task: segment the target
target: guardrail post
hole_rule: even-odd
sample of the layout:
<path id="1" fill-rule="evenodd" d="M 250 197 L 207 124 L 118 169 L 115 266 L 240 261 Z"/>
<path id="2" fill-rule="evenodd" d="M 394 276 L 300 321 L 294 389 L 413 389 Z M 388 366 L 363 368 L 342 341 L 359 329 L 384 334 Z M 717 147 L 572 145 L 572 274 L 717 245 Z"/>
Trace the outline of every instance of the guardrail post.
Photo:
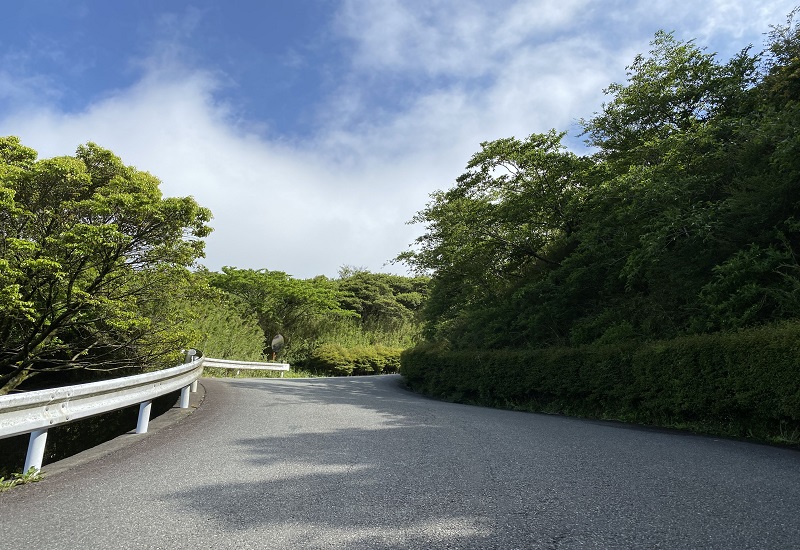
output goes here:
<path id="1" fill-rule="evenodd" d="M 137 424 L 136 433 L 139 434 L 146 433 L 148 429 L 152 405 L 152 401 L 146 401 L 140 404 L 139 413 Z"/>
<path id="2" fill-rule="evenodd" d="M 181 390 L 181 406 L 185 409 L 189 407 L 190 388 L 202 372 L 203 367 L 201 361 L 192 361 L 188 364 L 167 369 L 120 378 L 50 389 L 0 396 L 0 439 L 28 435 L 29 439 L 25 463 L 25 472 L 41 470 L 44 459 L 48 429 L 74 421 L 139 404 L 140 409 L 136 433 L 145 433 L 148 429 L 153 400 L 159 396 Z"/>
<path id="3" fill-rule="evenodd" d="M 47 436 L 47 429 L 42 429 L 31 432 L 29 442 L 23 473 L 27 473 L 31 467 L 35 468 L 38 472 L 41 470 Z"/>
<path id="4" fill-rule="evenodd" d="M 185 409 L 189 407 L 190 389 L 191 385 L 181 388 L 180 403 L 180 408 Z"/>
<path id="5" fill-rule="evenodd" d="M 190 392 L 196 392 L 197 388 L 197 381 L 193 381 L 189 386 L 182 388 L 180 398 L 180 408 L 185 409 L 189 407 Z M 194 348 L 186 350 L 185 363 L 189 363 L 195 360 L 198 353 Z"/>

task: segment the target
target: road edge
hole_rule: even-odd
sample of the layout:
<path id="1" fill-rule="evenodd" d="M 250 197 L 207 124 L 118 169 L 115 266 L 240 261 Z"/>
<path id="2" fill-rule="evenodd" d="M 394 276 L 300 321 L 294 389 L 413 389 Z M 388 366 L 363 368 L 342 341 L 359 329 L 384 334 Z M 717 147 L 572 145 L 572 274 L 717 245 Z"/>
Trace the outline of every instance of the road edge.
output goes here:
<path id="1" fill-rule="evenodd" d="M 148 431 L 143 434 L 136 434 L 135 429 L 101 444 L 66 458 L 42 466 L 41 473 L 45 479 L 105 457 L 119 450 L 143 441 L 149 437 L 182 421 L 193 413 L 202 403 L 206 395 L 206 388 L 199 379 L 197 392 L 191 393 L 189 407 L 182 410 L 177 404 L 167 411 L 149 422 Z"/>

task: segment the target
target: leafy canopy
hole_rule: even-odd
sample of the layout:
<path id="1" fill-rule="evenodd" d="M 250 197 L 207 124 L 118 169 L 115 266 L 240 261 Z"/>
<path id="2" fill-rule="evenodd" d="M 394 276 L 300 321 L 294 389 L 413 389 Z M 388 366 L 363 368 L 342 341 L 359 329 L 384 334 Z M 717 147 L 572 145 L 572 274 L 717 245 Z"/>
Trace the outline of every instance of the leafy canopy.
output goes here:
<path id="1" fill-rule="evenodd" d="M 6 393 L 30 377 L 46 372 L 92 367 L 108 369 L 137 364 L 166 352 L 154 345 L 158 339 L 150 319 L 140 313 L 145 302 L 153 301 L 203 253 L 203 239 L 211 230 L 207 224 L 212 215 L 190 198 L 162 198 L 157 177 L 125 165 L 111 152 L 92 143 L 80 146 L 74 156 L 37 160 L 37 154 L 14 137 L 0 138 L 0 316 L 0 393 Z"/>
<path id="2" fill-rule="evenodd" d="M 426 335 L 432 340 L 449 342 L 454 347 L 536 347 L 672 337 L 682 334 L 741 328 L 800 316 L 800 139 L 796 128 L 800 127 L 800 33 L 792 12 L 786 24 L 773 27 L 765 52 L 752 55 L 749 46 L 725 62 L 691 42 L 678 41 L 671 33 L 657 32 L 648 54 L 636 56 L 623 83 L 613 83 L 605 90 L 610 98 L 594 116 L 581 122 L 593 153 L 579 156 L 564 150 L 559 133 L 534 134 L 522 142 L 512 137 L 484 143 L 450 190 L 433 193 L 432 200 L 412 221 L 427 226 L 412 250 L 398 257 L 415 269 L 432 275 L 431 297 L 425 310 Z"/>

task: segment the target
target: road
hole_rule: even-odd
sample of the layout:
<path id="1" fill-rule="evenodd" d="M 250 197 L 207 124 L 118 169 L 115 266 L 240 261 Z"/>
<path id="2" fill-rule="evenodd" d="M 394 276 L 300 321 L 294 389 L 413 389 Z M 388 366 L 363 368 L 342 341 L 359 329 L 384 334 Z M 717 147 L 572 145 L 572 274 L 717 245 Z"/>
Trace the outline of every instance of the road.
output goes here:
<path id="1" fill-rule="evenodd" d="M 205 399 L 193 413 L 159 431 L 122 446 L 114 452 L 53 473 L 43 481 L 0 494 L 0 549 L 211 548 L 215 549 L 432 548 L 508 549 L 635 548 L 797 548 L 800 542 L 800 451 L 601 422 L 466 406 L 429 400 L 402 389 L 398 376 L 302 380 L 204 379 Z"/>

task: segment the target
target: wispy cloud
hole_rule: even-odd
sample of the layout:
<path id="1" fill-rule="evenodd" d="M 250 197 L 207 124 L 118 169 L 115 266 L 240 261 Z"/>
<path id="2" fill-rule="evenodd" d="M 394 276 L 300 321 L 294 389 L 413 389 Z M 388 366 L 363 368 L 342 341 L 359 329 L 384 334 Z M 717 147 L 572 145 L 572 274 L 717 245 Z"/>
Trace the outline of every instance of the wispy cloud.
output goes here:
<path id="1" fill-rule="evenodd" d="M 238 119 L 237 107 L 225 100 L 229 78 L 212 66 L 202 67 L 179 39 L 154 41 L 151 55 L 135 60 L 140 76 L 132 86 L 111 91 L 74 113 L 60 112 L 46 94 L 55 88 L 45 75 L 0 75 L 0 97 L 35 98 L 18 104 L 13 114 L 0 119 L 2 133 L 15 133 L 44 156 L 72 153 L 77 145 L 92 140 L 115 151 L 124 161 L 161 177 L 166 195 L 191 195 L 214 212 L 216 232 L 208 240 L 206 264 L 213 270 L 225 265 L 283 270 L 300 277 L 335 274 L 344 263 L 376 270 L 411 243 L 421 229 L 404 225 L 424 205 L 430 192 L 450 186 L 482 141 L 513 135 L 520 137 L 554 127 L 565 130 L 600 107 L 603 87 L 624 77 L 624 67 L 645 47 L 656 29 L 674 26 L 723 44 L 759 37 L 769 23 L 781 22 L 791 8 L 775 2 L 770 11 L 740 12 L 737 2 L 714 1 L 715 10 L 688 7 L 682 2 L 608 2 L 603 11 L 587 0 L 544 0 L 537 2 L 370 2 L 344 1 L 333 28 L 352 54 L 327 97 L 320 99 L 318 132 L 303 142 L 287 141 L 257 132 L 258 123 Z M 203 13 L 191 12 L 185 19 L 163 18 L 163 27 L 189 33 Z M 635 30 L 628 23 L 639 17 Z M 751 19 L 765 19 L 762 27 Z"/>
<path id="2" fill-rule="evenodd" d="M 541 41 L 551 38 L 553 33 L 574 21 L 588 2 L 584 0 L 542 0 L 535 2 L 520 2 L 502 1 L 489 3 L 471 0 L 457 2 L 420 0 L 408 2 L 392 1 L 379 3 L 360 0 L 351 0 L 344 3 L 337 22 L 343 34 L 355 43 L 354 63 L 358 69 L 472 77 L 501 70 L 504 60 L 513 54 L 515 49 L 526 43 L 534 36 Z"/>
<path id="3" fill-rule="evenodd" d="M 162 189 L 166 195 L 191 195 L 214 212 L 216 232 L 208 239 L 208 263 L 213 269 L 225 265 L 279 269 L 307 278 L 320 273 L 334 275 L 341 264 L 367 265 L 377 268 L 412 237 L 402 224 L 416 205 L 405 202 L 403 188 L 391 172 L 380 177 L 364 168 L 345 171 L 333 160 L 313 151 L 268 142 L 233 124 L 227 107 L 215 100 L 216 81 L 209 73 L 185 71 L 179 73 L 155 65 L 135 87 L 120 91 L 76 114 L 63 114 L 44 107 L 23 109 L 2 121 L 2 128 L 11 128 L 45 157 L 71 153 L 78 144 L 91 140 L 118 153 L 125 162 L 150 171 L 163 180 Z"/>

